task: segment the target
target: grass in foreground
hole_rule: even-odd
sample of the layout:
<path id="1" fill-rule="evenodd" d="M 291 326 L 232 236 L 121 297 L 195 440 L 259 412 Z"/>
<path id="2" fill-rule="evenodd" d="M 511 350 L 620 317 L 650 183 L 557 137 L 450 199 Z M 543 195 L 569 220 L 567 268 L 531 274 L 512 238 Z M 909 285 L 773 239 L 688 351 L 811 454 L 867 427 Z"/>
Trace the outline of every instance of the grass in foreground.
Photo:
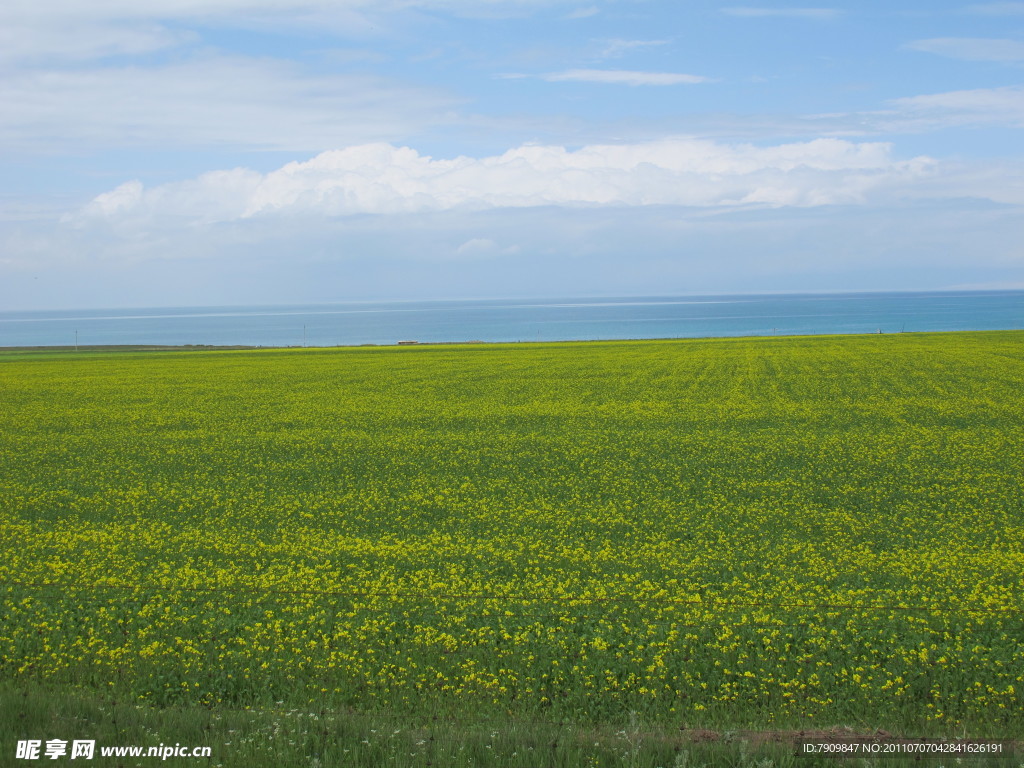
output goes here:
<path id="1" fill-rule="evenodd" d="M 634 720 L 620 728 L 557 722 L 496 719 L 492 722 L 446 719 L 423 713 L 414 718 L 328 709 L 306 710 L 275 708 L 243 710 L 189 706 L 152 708 L 84 692 L 29 686 L 0 686 L 0 740 L 6 746 L 43 734 L 69 741 L 80 738 L 115 747 L 211 746 L 210 758 L 167 758 L 170 764 L 283 768 L 341 766 L 360 768 L 403 765 L 409 768 L 491 766 L 498 768 L 693 768 L 731 766 L 738 768 L 807 768 L 842 765 L 860 768 L 903 768 L 920 765 L 922 758 L 911 756 L 839 757 L 801 754 L 802 741 L 816 743 L 857 735 L 877 742 L 879 748 L 892 741 L 883 734 L 858 734 L 847 728 L 805 732 L 752 732 L 649 728 Z M 1014 768 L 1024 765 L 1024 743 L 1010 743 L 997 757 L 927 759 L 930 765 L 996 766 Z M 155 757 L 103 757 L 96 750 L 94 759 L 105 765 L 144 766 L 158 761 Z M 11 760 L 13 749 L 0 755 L 0 765 L 29 765 L 25 761 Z"/>
<path id="2" fill-rule="evenodd" d="M 53 686 L 78 690 L 84 702 L 116 701 L 143 721 L 239 717 L 272 728 L 288 710 L 334 718 L 320 744 L 351 743 L 330 728 L 391 721 L 405 734 L 437 717 L 460 746 L 522 727 L 665 734 L 848 727 L 859 732 L 1006 737 L 1021 732 L 1024 707 L 1024 506 L 1018 479 L 1024 454 L 1024 333 L 1000 333 L 426 348 L 0 356 L 0 519 L 5 533 L 0 564 L 0 672 L 9 694 L 45 702 Z M 311 756 L 297 734 L 294 765 Z"/>

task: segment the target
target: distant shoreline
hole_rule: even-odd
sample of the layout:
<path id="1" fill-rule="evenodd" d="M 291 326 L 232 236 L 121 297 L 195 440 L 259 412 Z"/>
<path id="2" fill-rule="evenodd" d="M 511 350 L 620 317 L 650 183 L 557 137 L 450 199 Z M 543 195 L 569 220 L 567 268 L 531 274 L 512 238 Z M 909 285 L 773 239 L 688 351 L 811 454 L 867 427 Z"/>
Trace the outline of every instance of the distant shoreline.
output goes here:
<path id="1" fill-rule="evenodd" d="M 134 351 L 202 351 L 225 350 L 241 350 L 267 348 L 247 345 L 207 345 L 197 344 L 175 345 L 138 345 L 127 344 L 121 345 L 63 345 L 11 346 L 0 347 L 0 352 L 56 352 L 60 351 L 77 352 Z"/>
<path id="2" fill-rule="evenodd" d="M 256 345 L 215 345 L 195 344 L 173 345 L 142 344 L 102 345 L 47 345 L 25 346 L 0 346 L 0 352 L 139 352 L 162 351 L 172 352 L 191 351 L 273 350 L 320 349 L 391 347 L 489 344 L 494 343 L 481 340 L 447 341 L 440 342 L 402 341 L 387 343 L 344 344 L 327 346 L 315 345 L 300 346 Z M 558 343 L 569 343 L 589 340 L 566 340 Z M 535 342 L 496 342 L 500 343 L 537 343 Z"/>
<path id="3" fill-rule="evenodd" d="M 585 344 L 716 340 L 723 341 L 732 341 L 762 339 L 806 339 L 828 337 L 846 337 L 948 334 L 1003 333 L 1023 333 L 1022 329 L 1016 328 L 998 329 L 969 329 L 881 332 L 758 335 L 721 335 L 647 338 L 563 339 L 500 341 L 471 340 L 463 341 L 398 341 L 386 343 L 366 343 L 354 344 L 291 346 L 263 345 L 213 345 L 195 344 L 173 345 L 142 344 L 104 345 L 78 345 L 0 346 L 0 353 L 29 352 L 70 352 L 87 353 L 110 352 L 178 352 L 284 350 L 383 349 L 417 347 L 488 345 Z"/>

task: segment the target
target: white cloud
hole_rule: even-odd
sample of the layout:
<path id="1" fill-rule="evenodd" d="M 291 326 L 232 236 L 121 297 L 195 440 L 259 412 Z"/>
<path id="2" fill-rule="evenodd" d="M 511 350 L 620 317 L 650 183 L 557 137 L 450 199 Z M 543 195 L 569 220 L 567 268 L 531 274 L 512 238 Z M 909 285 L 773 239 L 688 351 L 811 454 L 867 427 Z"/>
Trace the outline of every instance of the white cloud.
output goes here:
<path id="1" fill-rule="evenodd" d="M 1024 42 L 1010 39 L 990 38 L 933 38 L 910 42 L 906 47 L 913 50 L 932 53 L 952 58 L 974 61 L 988 61 L 1011 62 L 1024 60 Z"/>
<path id="2" fill-rule="evenodd" d="M 569 13 L 564 17 L 567 19 L 574 20 L 592 17 L 600 13 L 600 9 L 595 6 L 588 6 L 579 8 Z"/>
<path id="3" fill-rule="evenodd" d="M 840 9 L 828 8 L 796 8 L 792 7 L 774 8 L 740 7 L 730 7 L 721 9 L 723 13 L 733 16 L 742 17 L 779 17 L 813 19 L 822 20 L 836 18 L 843 13 Z"/>
<path id="4" fill-rule="evenodd" d="M 623 84 L 633 86 L 641 86 L 650 85 L 661 86 L 707 82 L 708 78 L 689 74 L 619 70 L 579 69 L 570 70 L 543 75 L 542 79 L 552 82 L 573 81 L 612 84 Z"/>
<path id="5" fill-rule="evenodd" d="M 473 254 L 493 252 L 497 247 L 496 243 L 492 240 L 487 238 L 473 238 L 461 244 L 455 251 L 460 254 Z"/>
<path id="6" fill-rule="evenodd" d="M 454 253 L 456 257 L 467 259 L 480 259 L 514 255 L 520 252 L 519 246 L 514 245 L 502 247 L 494 239 L 483 237 L 475 237 L 464 242 L 455 249 Z"/>
<path id="7" fill-rule="evenodd" d="M 132 210 L 142 199 L 143 187 L 142 183 L 136 179 L 122 184 L 113 190 L 99 195 L 91 201 L 88 211 L 104 216 L 112 216 L 124 211 Z"/>
<path id="8" fill-rule="evenodd" d="M 452 102 L 439 94 L 400 85 L 378 77 L 355 75 L 311 75 L 291 63 L 235 57 L 213 57 L 158 67 L 117 67 L 19 72 L 0 79 L 0 142 L 10 148 L 47 149 L 86 144 L 94 146 L 227 146 L 305 151 L 343 144 L 396 139 L 448 118 Z"/>
<path id="9" fill-rule="evenodd" d="M 587 146 L 574 151 L 558 146 L 524 145 L 494 157 L 434 159 L 409 148 L 382 144 L 361 145 L 319 154 L 308 161 L 291 163 L 266 175 L 243 169 L 207 173 L 195 179 L 144 189 L 134 181 L 98 197 L 72 220 L 80 224 L 99 220 L 144 222 L 158 220 L 210 222 L 260 218 L 280 214 L 336 217 L 357 214 L 401 214 L 438 211 L 551 206 L 702 206 L 706 207 L 769 206 L 809 206 L 862 203 L 876 191 L 912 183 L 929 174 L 935 164 L 926 157 L 905 161 L 892 159 L 890 145 L 826 139 L 764 147 L 682 138 L 635 144 Z"/>

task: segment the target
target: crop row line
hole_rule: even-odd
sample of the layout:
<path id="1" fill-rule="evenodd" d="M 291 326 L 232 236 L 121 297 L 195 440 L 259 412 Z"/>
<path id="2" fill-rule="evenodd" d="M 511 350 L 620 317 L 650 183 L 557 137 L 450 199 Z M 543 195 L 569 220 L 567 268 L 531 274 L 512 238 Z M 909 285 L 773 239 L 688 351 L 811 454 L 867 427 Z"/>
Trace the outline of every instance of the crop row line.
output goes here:
<path id="1" fill-rule="evenodd" d="M 886 604 L 824 603 L 776 603 L 635 596 L 602 597 L 471 593 L 346 591 L 199 586 L 61 583 L 57 582 L 0 582 L 0 586 L 11 588 L 80 590 L 97 591 L 105 590 L 183 592 L 240 594 L 247 593 L 251 597 L 263 594 L 270 595 L 338 597 L 361 599 L 391 599 L 395 600 L 422 599 L 445 601 L 492 601 L 558 603 L 598 603 L 617 604 L 656 603 L 699 606 L 710 608 L 758 608 L 812 610 L 873 611 L 917 611 L 937 613 L 991 613 L 1024 614 L 1024 609 L 968 606 L 953 606 L 945 604 L 911 606 Z"/>

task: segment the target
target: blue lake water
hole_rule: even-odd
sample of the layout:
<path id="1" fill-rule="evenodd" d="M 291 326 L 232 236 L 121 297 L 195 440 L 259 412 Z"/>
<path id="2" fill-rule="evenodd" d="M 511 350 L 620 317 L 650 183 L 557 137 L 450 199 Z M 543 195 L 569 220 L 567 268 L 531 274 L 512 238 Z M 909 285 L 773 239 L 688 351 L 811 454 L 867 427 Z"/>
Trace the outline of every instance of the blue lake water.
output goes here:
<path id="1" fill-rule="evenodd" d="M 705 296 L 585 299 L 491 300 L 354 303 L 316 305 L 0 312 L 0 346 L 72 345 L 77 340 L 80 345 L 135 344 L 186 345 L 323 346 L 395 343 L 403 339 L 424 342 L 485 341 L 489 342 L 871 333 L 1013 329 L 1024 328 L 1024 291 L 950 291 L 946 292 Z"/>

